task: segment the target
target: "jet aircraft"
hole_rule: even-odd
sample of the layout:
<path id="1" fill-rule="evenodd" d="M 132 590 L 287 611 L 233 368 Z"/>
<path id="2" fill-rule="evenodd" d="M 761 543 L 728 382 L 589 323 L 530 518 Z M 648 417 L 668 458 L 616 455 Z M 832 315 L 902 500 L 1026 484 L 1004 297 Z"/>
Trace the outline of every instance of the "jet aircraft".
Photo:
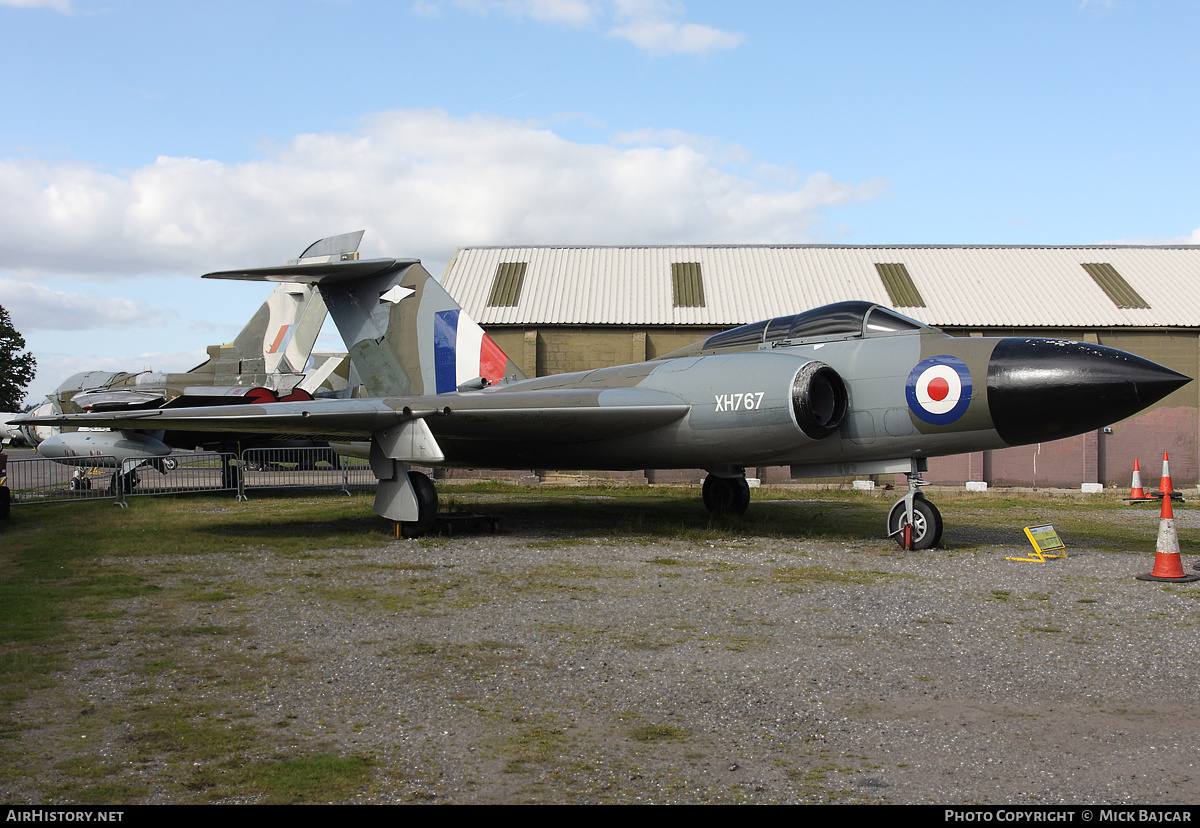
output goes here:
<path id="1" fill-rule="evenodd" d="M 928 457 L 1001 448 L 1068 437 L 1126 418 L 1190 381 L 1188 377 L 1132 354 L 1093 344 L 1030 337 L 958 338 L 869 302 L 844 302 L 734 328 L 674 353 L 643 363 L 528 379 L 415 259 L 385 259 L 291 265 L 207 274 L 206 278 L 259 280 L 317 286 L 365 384 L 369 398 L 118 412 L 58 417 L 59 423 L 139 430 L 229 431 L 362 443 L 378 481 L 374 512 L 400 523 L 406 537 L 429 531 L 437 512 L 437 491 L 428 477 L 409 466 L 630 469 L 704 468 L 703 503 L 715 514 L 743 514 L 750 502 L 745 466 L 790 465 L 793 478 L 896 473 L 908 475 L 909 489 L 890 509 L 886 531 L 900 541 L 910 525 L 912 548 L 925 549 L 940 542 L 944 520 L 921 490 Z"/>
<path id="2" fill-rule="evenodd" d="M 17 426 L 7 426 L 6 422 L 21 415 L 15 412 L 0 412 L 0 429 L 0 448 L 7 439 L 11 445 L 15 441 L 22 441 L 24 438 Z"/>
<path id="3" fill-rule="evenodd" d="M 237 442 L 237 435 L 190 430 L 160 431 L 110 430 L 105 427 L 62 431 L 52 426 L 54 415 L 85 412 L 128 411 L 223 405 L 251 402 L 308 401 L 316 394 L 345 389 L 352 381 L 346 374 L 343 355 L 312 355 L 312 349 L 327 314 L 321 295 L 306 284 L 279 284 L 230 344 L 209 346 L 207 361 L 184 373 L 86 371 L 71 376 L 31 414 L 33 419 L 20 427 L 22 435 L 45 457 L 67 465 L 86 467 L 105 465 L 121 468 L 127 490 L 136 484 L 135 468 L 146 464 L 164 473 L 175 466 L 169 455 L 174 448 L 191 449 L 201 445 L 224 449 Z M 298 261 L 329 261 L 355 258 L 362 231 L 322 240 L 306 249 Z M 82 485 L 84 479 L 77 474 L 76 485 Z"/>

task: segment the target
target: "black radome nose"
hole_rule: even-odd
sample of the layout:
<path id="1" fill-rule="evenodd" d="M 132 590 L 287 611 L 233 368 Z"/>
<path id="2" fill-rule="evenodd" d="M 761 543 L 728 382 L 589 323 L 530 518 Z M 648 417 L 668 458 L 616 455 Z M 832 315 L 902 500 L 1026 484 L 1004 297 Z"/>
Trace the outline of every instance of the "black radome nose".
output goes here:
<path id="1" fill-rule="evenodd" d="M 1133 415 L 1191 381 L 1189 377 L 1141 357 L 1109 347 L 1074 341 L 1030 338 L 1004 338 L 994 349 L 989 365 L 987 383 L 989 411 L 998 434 L 1009 446 L 1051 441 L 1097 429 Z"/>

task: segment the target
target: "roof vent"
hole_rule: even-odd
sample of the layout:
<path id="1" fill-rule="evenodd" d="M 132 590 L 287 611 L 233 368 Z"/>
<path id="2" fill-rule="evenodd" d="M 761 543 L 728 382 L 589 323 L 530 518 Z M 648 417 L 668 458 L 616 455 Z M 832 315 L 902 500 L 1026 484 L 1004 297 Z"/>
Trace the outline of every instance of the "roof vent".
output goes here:
<path id="1" fill-rule="evenodd" d="M 672 263 L 673 303 L 675 307 L 705 307 L 705 300 L 701 268 L 701 264 L 694 262 L 686 263 Z"/>
<path id="2" fill-rule="evenodd" d="M 927 307 L 925 302 L 907 270 L 905 265 L 901 263 L 875 263 L 875 267 L 883 283 L 893 307 Z"/>
<path id="3" fill-rule="evenodd" d="M 1082 263 L 1081 265 L 1118 308 L 1125 309 L 1147 309 L 1151 307 L 1116 270 L 1110 263 Z"/>
<path id="4" fill-rule="evenodd" d="M 516 307 L 520 299 L 527 263 L 523 262 L 509 262 L 498 264 L 491 292 L 487 301 L 487 307 Z"/>

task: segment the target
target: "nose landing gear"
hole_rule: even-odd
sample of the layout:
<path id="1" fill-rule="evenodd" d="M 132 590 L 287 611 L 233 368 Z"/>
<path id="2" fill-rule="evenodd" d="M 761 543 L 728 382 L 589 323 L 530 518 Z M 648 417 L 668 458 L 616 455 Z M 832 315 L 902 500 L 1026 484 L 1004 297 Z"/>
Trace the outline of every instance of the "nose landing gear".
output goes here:
<path id="1" fill-rule="evenodd" d="M 895 538 L 901 546 L 905 546 L 905 528 L 911 526 L 910 549 L 915 550 L 923 550 L 935 547 L 941 541 L 943 530 L 943 520 L 935 505 L 926 500 L 919 487 L 926 482 L 917 474 L 908 474 L 909 489 L 905 496 L 896 501 L 889 512 L 887 523 L 888 536 Z"/>

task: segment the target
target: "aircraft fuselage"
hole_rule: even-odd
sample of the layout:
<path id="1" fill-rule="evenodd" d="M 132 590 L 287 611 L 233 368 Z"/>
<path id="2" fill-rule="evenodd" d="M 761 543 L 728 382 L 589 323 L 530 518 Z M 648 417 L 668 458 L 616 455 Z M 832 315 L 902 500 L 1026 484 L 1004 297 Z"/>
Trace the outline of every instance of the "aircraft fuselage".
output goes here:
<path id="1" fill-rule="evenodd" d="M 883 457 L 929 457 L 1002 448 L 1068 436 L 1124 419 L 1181 383 L 1178 375 L 1139 357 L 1098 345 L 1033 338 L 959 338 L 932 331 L 920 335 L 902 334 L 850 340 L 768 345 L 733 353 L 711 353 L 528 380 L 446 401 L 452 413 L 427 420 L 445 455 L 445 465 L 509 468 L 690 468 L 847 463 Z M 581 417 L 557 418 L 555 410 L 637 406 L 633 392 L 658 392 L 664 405 L 674 402 L 687 408 L 686 415 L 637 434 L 610 437 L 600 425 L 591 440 Z M 796 415 L 795 378 L 805 365 L 826 364 L 843 382 L 845 398 L 843 414 L 827 433 L 806 433 Z M 498 406 L 507 393 L 542 392 L 536 411 L 510 432 L 476 428 L 476 417 L 455 415 Z"/>

